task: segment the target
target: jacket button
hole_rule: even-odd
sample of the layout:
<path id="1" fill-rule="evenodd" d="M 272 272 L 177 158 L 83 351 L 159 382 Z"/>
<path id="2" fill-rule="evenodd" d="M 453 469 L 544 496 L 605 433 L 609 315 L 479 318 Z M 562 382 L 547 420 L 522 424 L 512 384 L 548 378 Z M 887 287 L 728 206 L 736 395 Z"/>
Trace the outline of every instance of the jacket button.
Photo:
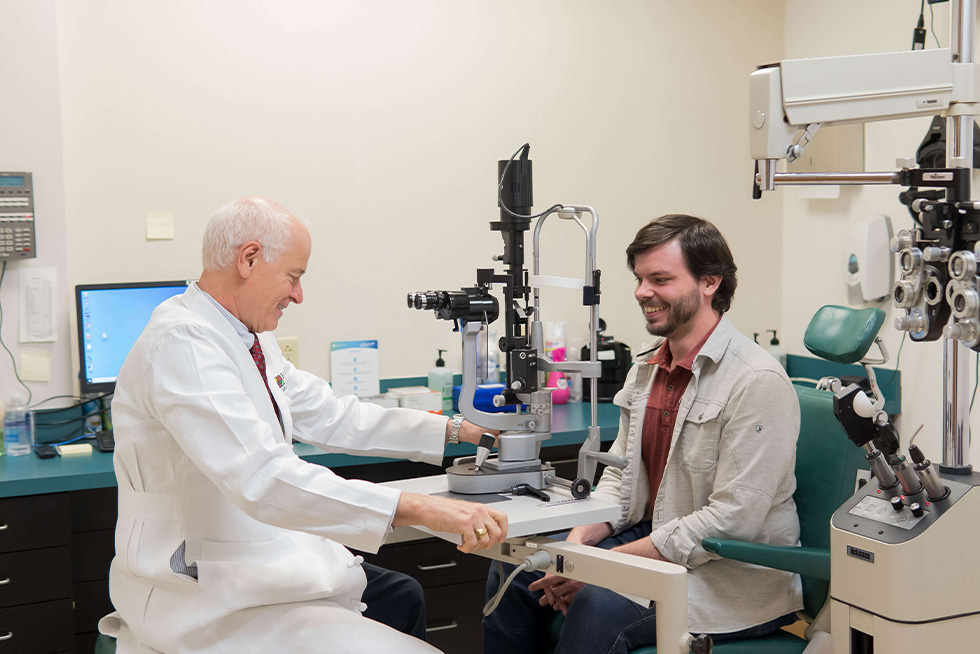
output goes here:
<path id="1" fill-rule="evenodd" d="M 356 555 L 353 560 L 348 563 L 348 567 L 351 568 L 356 566 L 360 566 L 364 560 L 362 556 Z"/>
<path id="2" fill-rule="evenodd" d="M 631 399 L 627 401 L 627 405 L 630 406 L 632 406 L 632 399 Z"/>

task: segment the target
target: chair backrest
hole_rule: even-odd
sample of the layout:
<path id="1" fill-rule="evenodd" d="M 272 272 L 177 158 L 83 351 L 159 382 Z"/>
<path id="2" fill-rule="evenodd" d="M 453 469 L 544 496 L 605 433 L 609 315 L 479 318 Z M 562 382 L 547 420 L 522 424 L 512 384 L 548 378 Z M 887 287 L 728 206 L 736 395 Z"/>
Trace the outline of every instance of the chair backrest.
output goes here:
<path id="1" fill-rule="evenodd" d="M 883 323 L 885 316 L 884 311 L 878 308 L 857 309 L 834 305 L 826 305 L 818 310 L 808 325 L 804 337 L 804 345 L 811 352 L 817 356 L 836 363 L 853 364 L 862 359 L 870 349 Z"/>
<path id="2" fill-rule="evenodd" d="M 862 449 L 853 446 L 833 414 L 833 393 L 797 385 L 796 389 L 801 409 L 801 428 L 797 447 L 796 474 L 797 488 L 794 498 L 800 520 L 801 546 L 830 549 L 830 524 L 832 515 L 856 490 L 857 471 L 869 469 Z M 812 616 L 824 605 L 829 588 L 829 581 L 803 577 L 805 611 Z"/>

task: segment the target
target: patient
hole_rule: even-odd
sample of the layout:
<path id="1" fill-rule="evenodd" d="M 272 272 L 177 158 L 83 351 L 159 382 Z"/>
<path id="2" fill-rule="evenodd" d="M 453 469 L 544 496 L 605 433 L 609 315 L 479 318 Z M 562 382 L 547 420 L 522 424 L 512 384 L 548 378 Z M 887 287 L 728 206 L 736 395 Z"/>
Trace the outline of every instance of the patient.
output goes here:
<path id="1" fill-rule="evenodd" d="M 689 630 L 709 634 L 717 641 L 763 636 L 793 622 L 795 611 L 803 608 L 799 576 L 717 557 L 701 548 L 702 537 L 720 537 L 780 545 L 799 545 L 799 523 L 793 498 L 796 442 L 800 423 L 799 405 L 791 383 L 774 358 L 741 333 L 726 318 L 737 285 L 736 266 L 725 238 L 711 222 L 688 215 L 664 215 L 641 228 L 625 253 L 636 280 L 635 294 L 650 334 L 658 337 L 651 348 L 640 354 L 615 402 L 621 409 L 620 429 L 611 451 L 629 461 L 624 470 L 606 468 L 594 494 L 622 505 L 618 521 L 573 528 L 566 540 L 684 565 L 689 571 Z M 541 652 L 547 618 L 555 610 L 566 614 L 555 654 L 625 652 L 656 643 L 656 607 L 644 608 L 612 591 L 541 572 L 521 572 L 494 613 L 484 619 L 484 653 Z M 494 565 L 488 579 L 487 596 L 494 596 L 501 582 Z"/>

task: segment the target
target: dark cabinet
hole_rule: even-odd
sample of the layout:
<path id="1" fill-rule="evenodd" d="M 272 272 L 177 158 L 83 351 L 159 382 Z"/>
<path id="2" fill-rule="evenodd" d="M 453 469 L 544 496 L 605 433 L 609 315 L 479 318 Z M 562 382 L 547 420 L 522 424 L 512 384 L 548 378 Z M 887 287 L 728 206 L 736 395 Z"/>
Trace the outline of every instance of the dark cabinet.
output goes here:
<path id="1" fill-rule="evenodd" d="M 423 586 L 426 604 L 426 636 L 429 643 L 448 654 L 476 653 L 481 650 L 482 631 L 481 620 L 487 573 L 490 563 L 487 558 L 460 553 L 453 544 L 434 538 L 424 540 L 386 545 L 375 555 L 364 555 L 367 561 L 376 565 L 410 575 Z"/>
<path id="2" fill-rule="evenodd" d="M 116 488 L 107 488 L 0 499 L 0 654 L 51 654 L 69 652 L 88 654 L 93 651 L 98 620 L 112 610 L 108 592 L 108 572 L 113 553 L 113 538 L 116 516 Z"/>

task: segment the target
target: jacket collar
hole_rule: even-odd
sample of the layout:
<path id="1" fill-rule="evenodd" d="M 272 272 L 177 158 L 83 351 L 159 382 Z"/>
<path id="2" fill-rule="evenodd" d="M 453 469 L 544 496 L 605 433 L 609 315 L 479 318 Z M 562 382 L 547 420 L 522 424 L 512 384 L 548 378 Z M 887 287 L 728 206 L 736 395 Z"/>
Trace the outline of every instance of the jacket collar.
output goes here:
<path id="1" fill-rule="evenodd" d="M 225 317 L 194 283 L 190 285 L 181 298 L 184 305 L 193 312 L 203 318 L 220 331 L 232 342 L 241 342 L 241 338 L 229 320 Z"/>
<path id="2" fill-rule="evenodd" d="M 724 354 L 735 332 L 734 327 L 729 320 L 726 315 L 722 315 L 721 319 L 708 339 L 696 355 L 692 367 L 692 371 L 697 373 L 704 364 L 704 359 L 709 359 L 715 363 L 719 362 Z M 642 350 L 636 357 L 636 361 L 640 363 L 647 363 L 657 350 L 662 346 L 666 339 L 659 336 L 655 341 L 643 345 Z"/>

